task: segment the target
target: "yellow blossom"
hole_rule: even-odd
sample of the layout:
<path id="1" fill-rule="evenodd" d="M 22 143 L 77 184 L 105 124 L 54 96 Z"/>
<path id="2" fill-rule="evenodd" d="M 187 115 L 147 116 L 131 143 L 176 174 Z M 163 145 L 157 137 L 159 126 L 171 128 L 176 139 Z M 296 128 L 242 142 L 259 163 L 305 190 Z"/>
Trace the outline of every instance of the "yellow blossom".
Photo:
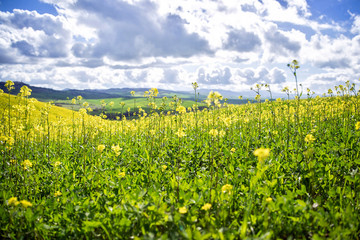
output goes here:
<path id="1" fill-rule="evenodd" d="M 186 135 L 183 128 L 182 128 L 178 129 L 178 130 L 175 134 L 180 138 L 185 137 L 183 136 L 187 136 Z"/>
<path id="2" fill-rule="evenodd" d="M 211 204 L 207 203 L 203 205 L 201 209 L 206 211 L 210 209 L 212 206 Z"/>
<path id="3" fill-rule="evenodd" d="M 25 85 L 21 87 L 20 91 L 20 95 L 24 97 L 27 97 L 31 95 L 32 90 Z"/>
<path id="4" fill-rule="evenodd" d="M 12 89 L 16 89 L 13 87 L 14 83 L 10 80 L 7 80 L 5 84 L 5 87 L 8 89 L 9 93 Z"/>
<path id="5" fill-rule="evenodd" d="M 355 124 L 355 129 L 358 130 L 360 129 L 360 121 Z"/>
<path id="6" fill-rule="evenodd" d="M 305 141 L 309 143 L 311 143 L 315 141 L 317 139 L 311 134 L 307 134 L 305 138 Z"/>
<path id="7" fill-rule="evenodd" d="M 26 170 L 31 167 L 32 167 L 32 165 L 31 161 L 27 160 L 24 160 L 22 163 L 24 170 Z"/>
<path id="8" fill-rule="evenodd" d="M 111 150 L 112 148 L 112 151 L 116 154 L 114 155 L 119 156 L 120 155 L 120 151 L 123 149 L 119 147 L 119 145 L 114 146 L 116 145 L 112 145 Z"/>
<path id="9" fill-rule="evenodd" d="M 218 134 L 218 130 L 216 129 L 211 129 L 209 132 L 209 133 L 211 136 L 216 137 Z"/>
<path id="10" fill-rule="evenodd" d="M 184 214 L 188 212 L 186 211 L 188 211 L 186 207 L 180 207 L 179 209 L 179 213 Z"/>
<path id="11" fill-rule="evenodd" d="M 183 106 L 178 106 L 176 109 L 176 111 L 180 113 L 181 114 L 186 113 L 186 108 Z"/>
<path id="12" fill-rule="evenodd" d="M 231 118 L 229 117 L 223 119 L 224 124 L 228 127 L 231 123 Z"/>
<path id="13" fill-rule="evenodd" d="M 230 152 L 231 151 L 233 153 L 237 150 L 235 148 L 231 148 Z"/>
<path id="14" fill-rule="evenodd" d="M 258 148 L 260 149 L 256 149 L 253 153 L 256 157 L 257 156 L 259 161 L 261 162 L 267 158 L 270 154 L 270 149 L 268 148 Z"/>
<path id="15" fill-rule="evenodd" d="M 59 167 L 62 163 L 60 161 L 56 161 L 54 164 L 55 169 L 56 168 Z"/>
<path id="16" fill-rule="evenodd" d="M 266 197 L 266 202 L 270 202 L 274 200 L 270 197 L 268 197 L 267 199 Z"/>
<path id="17" fill-rule="evenodd" d="M 224 130 L 220 130 L 219 135 L 220 137 L 224 137 L 225 135 L 225 131 Z"/>
<path id="18" fill-rule="evenodd" d="M 20 202 L 21 204 L 24 208 L 31 207 L 32 205 L 32 203 L 26 200 L 21 200 Z"/>
<path id="19" fill-rule="evenodd" d="M 10 206 L 13 205 L 15 206 L 19 204 L 19 201 L 18 203 L 17 197 L 10 197 L 12 198 L 8 199 L 7 204 L 8 205 Z"/>
<path id="20" fill-rule="evenodd" d="M 161 167 L 163 172 L 164 171 L 167 169 L 167 165 L 162 165 Z"/>
<path id="21" fill-rule="evenodd" d="M 59 191 L 56 191 L 54 194 L 55 197 L 61 196 L 63 194 Z"/>
<path id="22" fill-rule="evenodd" d="M 101 144 L 97 146 L 97 149 L 100 153 L 105 149 L 105 145 Z"/>
<path id="23" fill-rule="evenodd" d="M 224 184 L 226 185 L 222 186 L 221 191 L 223 193 L 229 193 L 230 195 L 232 188 L 233 190 L 233 186 L 229 184 Z"/>
<path id="24" fill-rule="evenodd" d="M 79 108 L 79 112 L 81 115 L 85 115 L 87 111 L 86 110 L 85 108 L 81 108 L 80 110 Z"/>
<path id="25" fill-rule="evenodd" d="M 120 178 L 126 177 L 124 176 L 126 175 L 125 172 L 119 172 L 119 174 L 118 174 Z"/>

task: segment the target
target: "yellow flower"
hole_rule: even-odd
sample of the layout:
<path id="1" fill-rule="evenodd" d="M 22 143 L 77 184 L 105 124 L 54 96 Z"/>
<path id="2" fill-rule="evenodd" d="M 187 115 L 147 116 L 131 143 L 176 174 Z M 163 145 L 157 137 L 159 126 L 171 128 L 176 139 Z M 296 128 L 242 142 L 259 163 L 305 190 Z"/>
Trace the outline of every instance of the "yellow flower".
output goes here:
<path id="1" fill-rule="evenodd" d="M 164 171 L 167 169 L 167 165 L 162 165 L 161 167 L 163 172 Z"/>
<path id="2" fill-rule="evenodd" d="M 78 97 L 77 95 L 77 100 L 82 100 L 83 99 L 81 95 L 79 95 Z"/>
<path id="3" fill-rule="evenodd" d="M 30 96 L 32 91 L 32 90 L 25 85 L 21 87 L 20 91 L 20 95 L 24 97 Z"/>
<path id="4" fill-rule="evenodd" d="M 55 169 L 56 168 L 62 164 L 60 161 L 56 161 L 54 164 Z"/>
<path id="5" fill-rule="evenodd" d="M 25 170 L 26 170 L 31 167 L 32 167 L 32 165 L 31 161 L 27 160 L 24 160 L 22 164 L 24 169 Z"/>
<path id="6" fill-rule="evenodd" d="M 218 130 L 216 129 L 211 129 L 209 132 L 209 133 L 211 136 L 216 137 L 218 134 Z"/>
<path id="7" fill-rule="evenodd" d="M 135 95 L 135 91 L 131 91 L 130 93 L 133 97 Z"/>
<path id="8" fill-rule="evenodd" d="M 218 99 L 220 99 L 221 101 L 222 97 L 222 96 L 219 92 L 215 91 L 216 92 L 211 91 L 207 97 L 207 99 L 211 100 L 209 101 L 214 101 Z"/>
<path id="9" fill-rule="evenodd" d="M 225 135 L 225 131 L 224 130 L 220 130 L 219 135 L 220 137 L 224 137 Z"/>
<path id="10" fill-rule="evenodd" d="M 231 118 L 229 117 L 223 119 L 224 124 L 228 127 L 231 123 Z"/>
<path id="11" fill-rule="evenodd" d="M 97 149 L 100 153 L 105 149 L 105 145 L 101 144 L 99 145 L 98 145 Z"/>
<path id="12" fill-rule="evenodd" d="M 203 205 L 201 209 L 206 211 L 210 209 L 212 206 L 211 204 L 207 203 Z"/>
<path id="13" fill-rule="evenodd" d="M 16 89 L 13 87 L 14 83 L 10 80 L 7 80 L 5 84 L 5 87 L 8 89 L 9 93 L 12 89 Z"/>
<path id="14" fill-rule="evenodd" d="M 126 175 L 125 172 L 119 172 L 119 174 L 118 174 L 120 178 L 126 177 L 124 176 Z"/>
<path id="15" fill-rule="evenodd" d="M 179 213 L 183 214 L 187 213 L 187 208 L 185 207 L 180 207 L 179 209 Z"/>
<path id="16" fill-rule="evenodd" d="M 119 145 L 114 146 L 116 145 L 112 145 L 111 149 L 113 150 L 116 156 L 119 156 L 120 155 L 120 151 L 123 149 L 119 147 Z"/>
<path id="17" fill-rule="evenodd" d="M 235 148 L 231 148 L 230 152 L 231 151 L 233 153 L 237 150 Z"/>
<path id="18" fill-rule="evenodd" d="M 186 108 L 183 106 L 179 106 L 176 108 L 177 109 L 175 110 L 181 114 L 187 113 L 186 112 Z"/>
<path id="19" fill-rule="evenodd" d="M 307 136 L 306 134 L 305 140 L 306 142 L 311 143 L 315 141 L 316 139 L 312 134 L 308 134 Z"/>
<path id="20" fill-rule="evenodd" d="M 183 128 L 182 128 L 178 129 L 178 130 L 175 134 L 180 138 L 186 136 L 185 132 L 184 132 Z"/>
<path id="21" fill-rule="evenodd" d="M 31 207 L 32 205 L 32 203 L 26 200 L 21 200 L 20 202 L 24 208 Z"/>
<path id="22" fill-rule="evenodd" d="M 256 157 L 257 156 L 259 161 L 261 162 L 267 158 L 270 154 L 270 149 L 268 148 L 258 148 L 260 149 L 256 149 L 253 153 Z"/>
<path id="23" fill-rule="evenodd" d="M 10 197 L 12 198 L 8 199 L 7 203 L 9 206 L 14 205 L 15 206 L 19 204 L 18 199 L 17 201 L 17 197 Z"/>
<path id="24" fill-rule="evenodd" d="M 360 129 L 360 121 L 355 124 L 355 129 L 358 130 Z"/>
<path id="25" fill-rule="evenodd" d="M 270 202 L 274 200 L 270 197 L 268 197 L 267 199 L 266 197 L 266 202 Z"/>
<path id="26" fill-rule="evenodd" d="M 61 196 L 63 194 L 59 191 L 56 191 L 54 194 L 55 197 Z"/>
<path id="27" fill-rule="evenodd" d="M 81 115 L 85 115 L 87 111 L 86 110 L 85 108 L 81 108 L 80 110 L 79 108 L 79 112 Z"/>
<path id="28" fill-rule="evenodd" d="M 223 187 L 222 185 L 221 192 L 226 193 L 232 194 L 231 193 L 232 188 L 233 190 L 233 186 L 229 184 L 225 184 Z"/>

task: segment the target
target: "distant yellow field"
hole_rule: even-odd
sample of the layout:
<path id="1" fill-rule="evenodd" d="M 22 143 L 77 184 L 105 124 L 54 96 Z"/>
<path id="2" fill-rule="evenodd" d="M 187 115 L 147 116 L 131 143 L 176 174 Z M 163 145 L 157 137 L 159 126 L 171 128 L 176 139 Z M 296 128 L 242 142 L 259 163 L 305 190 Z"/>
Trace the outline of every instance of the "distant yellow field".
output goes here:
<path id="1" fill-rule="evenodd" d="M 1 118 L 4 114 L 8 115 L 8 110 L 9 96 L 10 100 L 11 107 L 10 112 L 11 116 L 17 115 L 21 112 L 25 113 L 27 104 L 28 108 L 28 113 L 31 117 L 33 121 L 40 118 L 42 113 L 45 114 L 48 109 L 49 117 L 49 121 L 54 121 L 60 118 L 72 118 L 74 111 L 47 103 L 40 102 L 34 98 L 26 98 L 18 96 L 10 95 L 6 93 L 2 93 L 0 96 L 0 100 Z"/>

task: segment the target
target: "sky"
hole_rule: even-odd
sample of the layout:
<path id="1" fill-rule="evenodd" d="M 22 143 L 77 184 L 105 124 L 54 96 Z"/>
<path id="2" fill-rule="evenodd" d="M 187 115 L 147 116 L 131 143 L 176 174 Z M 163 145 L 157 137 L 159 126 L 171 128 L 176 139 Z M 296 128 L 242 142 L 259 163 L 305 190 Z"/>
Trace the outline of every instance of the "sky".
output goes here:
<path id="1" fill-rule="evenodd" d="M 84 89 L 129 88 L 157 88 L 173 90 L 192 90 L 192 82 L 197 82 L 202 89 L 221 89 L 239 92 L 248 90 L 256 84 L 269 84 L 273 92 L 279 92 L 286 86 L 295 87 L 294 77 L 287 64 L 296 59 L 301 67 L 297 71 L 298 80 L 305 92 L 307 87 L 318 94 L 325 93 L 330 88 L 348 81 L 360 85 L 360 0 L 181 0 L 177 1 L 161 0 L 0 0 L 0 80 L 22 81 L 31 85 L 61 89 Z"/>

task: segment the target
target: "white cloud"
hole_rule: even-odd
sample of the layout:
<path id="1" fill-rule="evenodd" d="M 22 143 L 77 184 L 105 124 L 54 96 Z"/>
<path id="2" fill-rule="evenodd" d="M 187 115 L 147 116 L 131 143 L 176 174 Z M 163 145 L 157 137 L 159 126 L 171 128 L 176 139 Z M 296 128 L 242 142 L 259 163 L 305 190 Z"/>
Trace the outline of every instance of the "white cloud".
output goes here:
<path id="1" fill-rule="evenodd" d="M 358 15 L 356 16 L 354 16 L 354 20 L 351 28 L 351 33 L 356 34 L 360 34 L 360 16 Z"/>

